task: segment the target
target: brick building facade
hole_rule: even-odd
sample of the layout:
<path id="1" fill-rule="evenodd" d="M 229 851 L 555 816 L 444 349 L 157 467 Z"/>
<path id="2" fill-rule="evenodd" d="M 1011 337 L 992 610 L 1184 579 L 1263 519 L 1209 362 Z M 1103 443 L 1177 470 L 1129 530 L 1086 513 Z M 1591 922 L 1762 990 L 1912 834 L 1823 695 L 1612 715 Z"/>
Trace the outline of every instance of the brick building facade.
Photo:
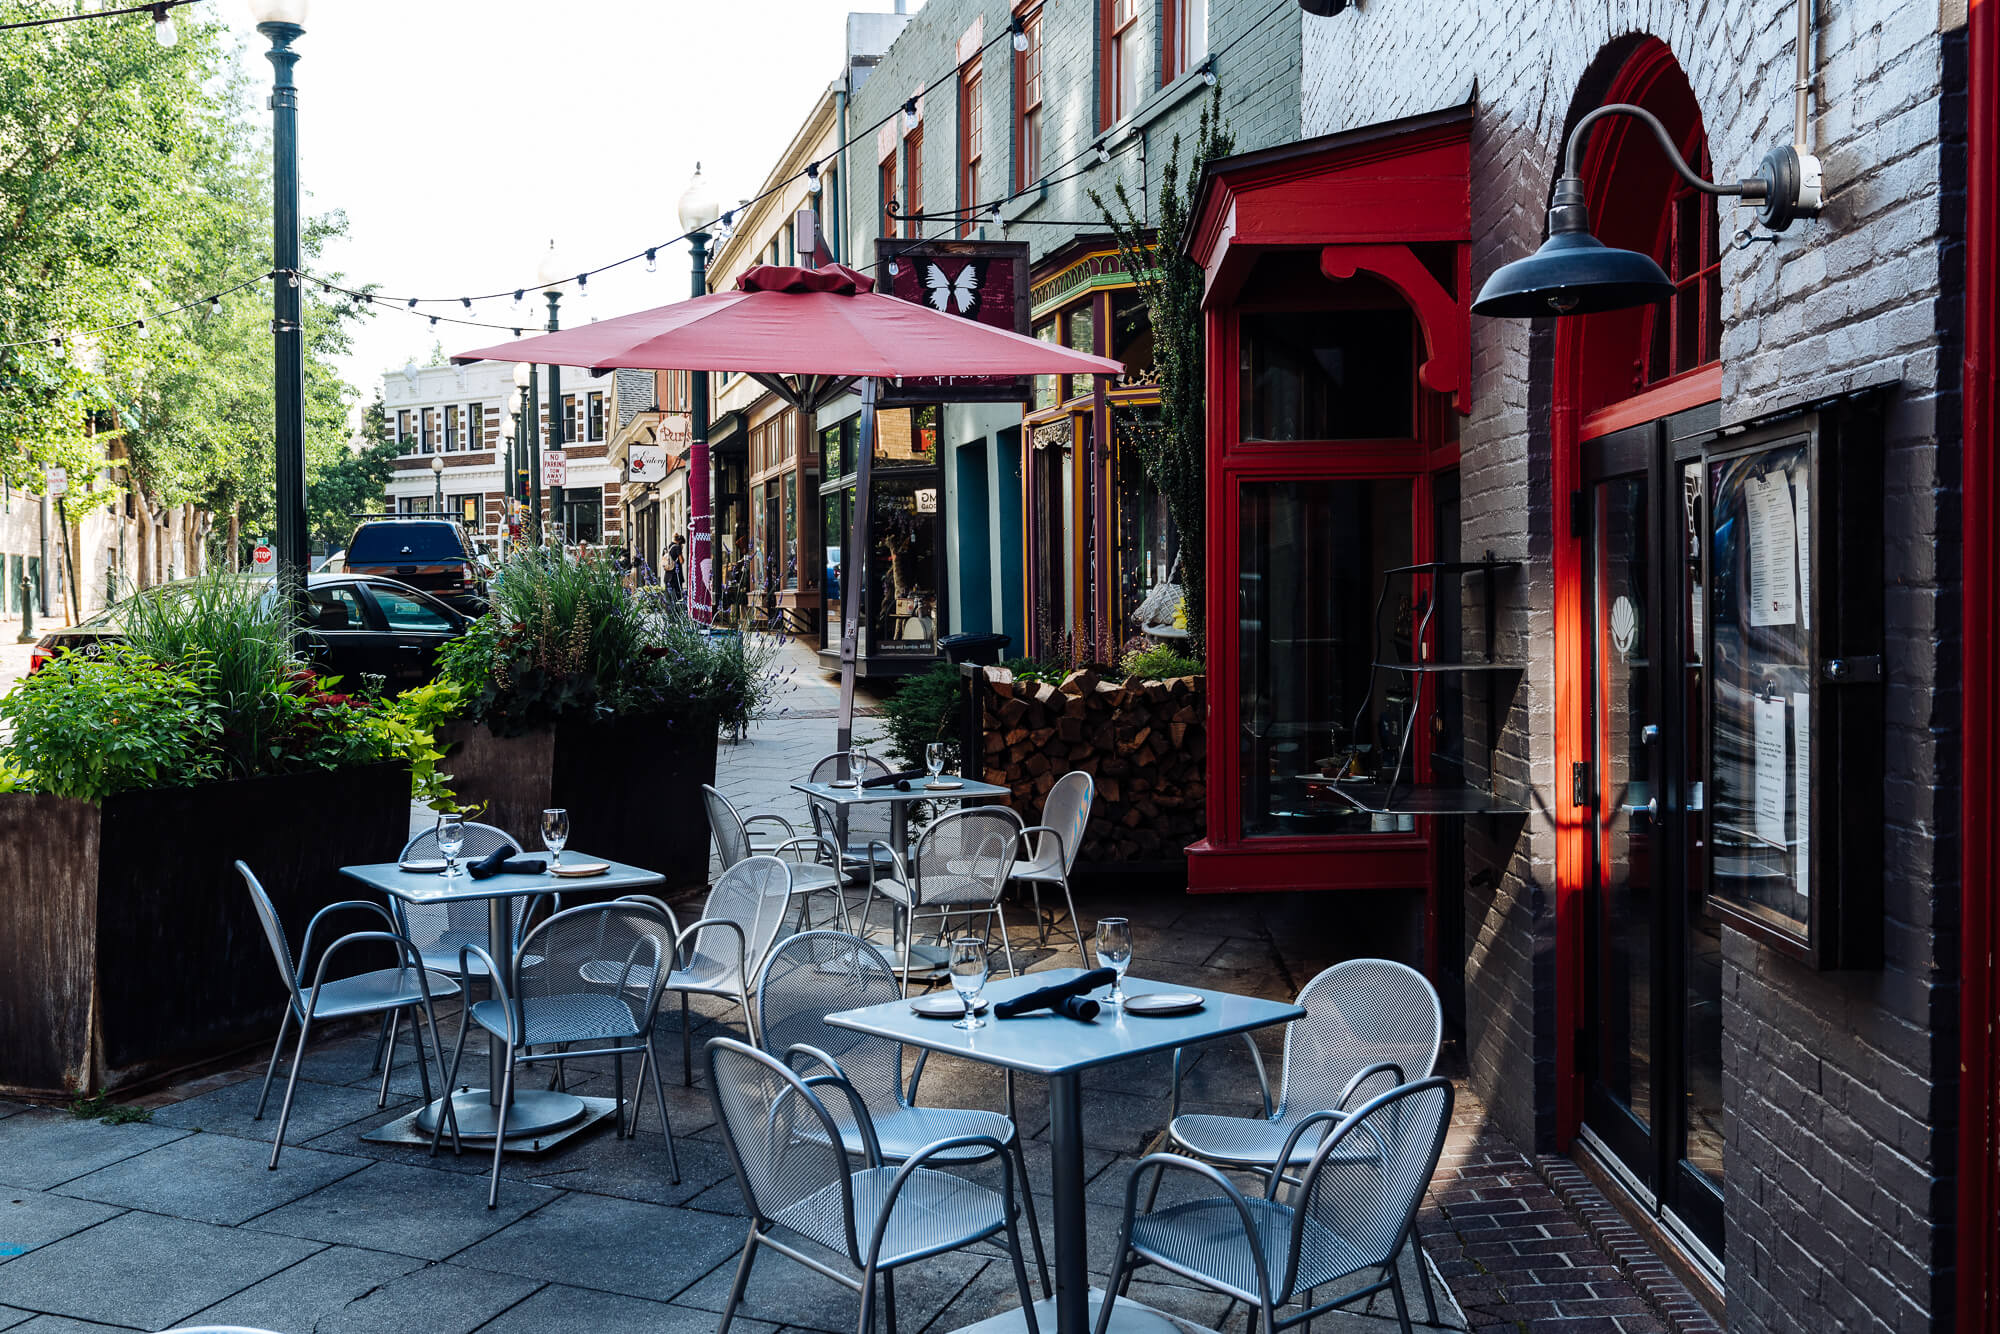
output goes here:
<path id="1" fill-rule="evenodd" d="M 1495 269 L 1536 249 L 1568 130 L 1606 100 L 1636 101 L 1662 114 L 1699 172 L 1732 182 L 1793 137 L 1794 7 L 1628 0 L 1581 8 L 1409 0 L 1303 20 L 1302 143 L 1283 160 L 1248 153 L 1210 172 L 1212 227 L 1195 249 L 1212 276 L 1211 362 L 1242 333 L 1245 404 L 1236 403 L 1235 360 L 1215 376 L 1210 453 L 1285 435 L 1251 431 L 1252 314 L 1284 304 L 1259 293 L 1297 253 L 1328 247 L 1307 288 L 1328 281 L 1328 310 L 1392 312 L 1431 280 L 1398 269 L 1396 238 L 1358 235 L 1351 215 L 1404 207 L 1437 177 L 1413 171 L 1396 204 L 1359 193 L 1388 163 L 1461 145 L 1459 218 L 1407 246 L 1447 295 L 1435 312 L 1410 299 L 1427 356 L 1414 427 L 1372 432 L 1425 445 L 1414 531 L 1374 550 L 1377 562 L 1494 558 L 1504 575 L 1466 588 L 1462 634 L 1520 669 L 1467 682 L 1458 700 L 1465 786 L 1516 813 L 1419 817 L 1409 836 L 1437 857 L 1432 964 L 1462 985 L 1470 1079 L 1501 1129 L 1523 1146 L 1570 1150 L 1627 1191 L 1633 1208 L 1716 1289 L 1735 1330 L 1943 1329 L 1954 1313 L 1958 1068 L 1958 341 L 1964 206 L 1963 6 L 1819 3 L 1811 17 L 1809 146 L 1825 165 L 1826 207 L 1771 241 L 1728 199 L 1716 214 L 1674 185 L 1651 138 L 1601 129 L 1584 165 L 1601 237 L 1659 254 L 1681 291 L 1655 318 L 1467 319 L 1470 297 Z M 1723 780 L 1730 754 L 1656 761 L 1643 749 L 1716 734 L 1734 701 L 1719 693 L 1723 540 L 1708 529 L 1735 478 L 1730 460 L 1763 432 L 1834 431 L 1853 479 L 1834 520 L 1865 539 L 1843 554 L 1830 533 L 1811 558 L 1858 565 L 1881 610 L 1879 720 L 1846 745 L 1822 670 L 1794 707 L 1796 805 L 1771 849 L 1797 879 L 1799 920 L 1838 900 L 1836 857 L 1880 895 L 1859 954 L 1823 958 L 1730 910 L 1722 803 L 1750 799 Z M 1286 176 L 1322 182 L 1326 235 L 1258 233 L 1257 211 Z M 1659 609 L 1613 590 L 1646 557 L 1675 560 L 1667 484 L 1686 495 L 1687 587 L 1666 581 Z M 1250 513 L 1211 477 L 1211 626 L 1246 616 L 1217 568 Z M 1855 833 L 1809 813 L 1880 811 L 1840 852 L 1803 843 Z M 1445 705 L 1413 688 L 1409 718 L 1444 729 Z M 1644 698 L 1666 698 L 1668 729 L 1640 737 Z M 1460 381 L 1436 358 L 1454 329 L 1465 357 Z M 1627 684 L 1669 667 L 1690 690 Z M 1388 847 L 1380 815 L 1354 838 Z M 1850 757 L 1833 792 L 1827 746 Z M 1619 531 L 1618 496 L 1636 496 L 1628 529 Z M 1385 446 L 1374 475 L 1398 471 Z"/>

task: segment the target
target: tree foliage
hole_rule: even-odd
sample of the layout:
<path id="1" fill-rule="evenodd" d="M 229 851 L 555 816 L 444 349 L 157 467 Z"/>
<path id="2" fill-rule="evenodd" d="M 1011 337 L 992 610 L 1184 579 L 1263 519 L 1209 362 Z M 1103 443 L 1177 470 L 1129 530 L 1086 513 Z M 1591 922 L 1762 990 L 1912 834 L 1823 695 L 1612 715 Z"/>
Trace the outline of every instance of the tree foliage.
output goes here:
<path id="1" fill-rule="evenodd" d="M 1222 116 L 1219 88 L 1201 112 L 1184 177 L 1181 135 L 1174 135 L 1161 181 L 1158 226 L 1148 234 L 1122 181 L 1115 188 L 1116 211 L 1095 189 L 1090 193 L 1119 247 L 1122 266 L 1130 273 L 1147 308 L 1153 332 L 1154 366 L 1161 392 L 1162 411 L 1159 423 L 1135 422 L 1127 427 L 1148 477 L 1164 498 L 1178 533 L 1178 560 L 1191 645 L 1197 657 L 1205 656 L 1203 555 L 1206 511 L 1205 426 L 1205 361 L 1201 304 L 1204 271 L 1183 254 L 1183 244 L 1193 226 L 1204 166 L 1234 151 L 1234 139 Z"/>

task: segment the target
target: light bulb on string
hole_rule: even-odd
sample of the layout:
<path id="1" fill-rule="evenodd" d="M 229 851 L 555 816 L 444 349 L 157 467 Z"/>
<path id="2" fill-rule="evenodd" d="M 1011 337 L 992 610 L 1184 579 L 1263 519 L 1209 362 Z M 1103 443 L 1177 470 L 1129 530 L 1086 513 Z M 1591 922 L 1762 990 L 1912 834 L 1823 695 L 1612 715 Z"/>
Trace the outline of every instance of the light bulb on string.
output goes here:
<path id="1" fill-rule="evenodd" d="M 903 104 L 904 129 L 906 133 L 915 129 L 919 119 L 919 112 L 917 99 L 913 96 Z"/>
<path id="2" fill-rule="evenodd" d="M 408 308 L 415 309 L 418 303 L 418 298 L 409 298 L 407 301 Z"/>
<path id="3" fill-rule="evenodd" d="M 525 289 L 516 289 L 513 294 L 512 303 L 510 309 L 511 314 L 518 317 L 521 313 Z"/>
<path id="4" fill-rule="evenodd" d="M 647 273 L 656 273 L 658 268 L 657 259 L 657 253 L 655 249 L 650 248 L 645 251 L 645 269 Z"/>
<path id="5" fill-rule="evenodd" d="M 469 311 L 472 307 L 472 302 L 470 298 L 462 297 L 461 299 L 463 307 Z"/>
<path id="6" fill-rule="evenodd" d="M 137 337 L 141 338 L 145 338 L 149 337 L 149 331 L 145 320 L 142 318 L 135 321 L 135 332 Z"/>
<path id="7" fill-rule="evenodd" d="M 1203 82 L 1206 86 L 1213 87 L 1217 82 L 1217 75 L 1212 64 L 1204 67 L 1203 74 L 1202 73 Z"/>
<path id="8" fill-rule="evenodd" d="M 1099 165 L 1109 164 L 1111 154 L 1108 144 L 1101 142 L 1096 147 L 1096 158 Z"/>
<path id="9" fill-rule="evenodd" d="M 1030 46 L 1030 40 L 1026 32 L 1024 22 L 1020 16 L 1016 15 L 1010 21 L 1010 27 L 1012 31 L 1012 47 L 1018 53 L 1026 53 Z"/>
<path id="10" fill-rule="evenodd" d="M 431 326 L 437 326 L 440 317 L 433 315 L 429 317 L 429 322 Z"/>
<path id="11" fill-rule="evenodd" d="M 297 271 L 293 270 L 288 272 L 287 282 L 289 287 L 296 289 L 300 286 L 300 277 Z"/>
<path id="12" fill-rule="evenodd" d="M 157 44 L 163 48 L 172 48 L 178 44 L 178 33 L 169 5 L 159 4 L 153 9 L 154 37 Z"/>
<path id="13" fill-rule="evenodd" d="M 820 193 L 822 184 L 819 164 L 816 162 L 807 164 L 806 171 L 808 188 L 811 193 L 816 196 Z"/>

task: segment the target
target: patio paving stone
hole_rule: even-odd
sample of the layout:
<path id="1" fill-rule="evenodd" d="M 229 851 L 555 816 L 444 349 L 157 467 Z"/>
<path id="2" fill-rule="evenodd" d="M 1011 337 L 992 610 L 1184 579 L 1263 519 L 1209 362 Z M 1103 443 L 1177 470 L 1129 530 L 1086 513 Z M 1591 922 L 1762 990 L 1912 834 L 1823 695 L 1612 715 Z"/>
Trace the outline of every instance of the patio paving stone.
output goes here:
<path id="1" fill-rule="evenodd" d="M 717 1318 L 711 1312 L 552 1283 L 480 1328 L 480 1334 L 571 1334 L 585 1330 L 593 1334 L 712 1334 Z M 777 1325 L 740 1317 L 733 1323 L 731 1334 L 776 1334 Z"/>
<path id="2" fill-rule="evenodd" d="M 542 1159 L 520 1159 L 503 1166 L 503 1194 L 510 1178 L 541 1185 L 662 1205 L 683 1205 L 712 1186 L 731 1177 L 733 1169 L 721 1144 L 676 1135 L 675 1144 L 682 1179 L 677 1186 L 672 1181 L 663 1137 L 656 1132 L 623 1140 L 608 1126 Z"/>
<path id="3" fill-rule="evenodd" d="M 855 1329 L 859 1314 L 859 1294 L 766 1247 L 756 1261 L 739 1312 L 746 1316 L 834 1334 L 844 1334 Z M 989 1261 L 967 1252 L 948 1252 L 897 1270 L 898 1324 L 904 1332 L 922 1330 L 991 1264 L 1007 1270 L 1005 1261 Z M 728 1258 L 677 1299 L 676 1304 L 719 1313 L 726 1303 L 748 1227 L 744 1219 L 730 1224 L 735 1244 Z M 848 1260 L 791 1234 L 782 1239 L 838 1270 L 850 1270 Z M 1032 1258 L 1028 1267 L 1033 1282 Z M 878 1328 L 887 1329 L 885 1318 Z"/>
<path id="4" fill-rule="evenodd" d="M 14 1189 L 0 1191 L 0 1264 L 116 1216 L 122 1210 L 93 1202 L 68 1198 L 64 1195 Z"/>
<path id="5" fill-rule="evenodd" d="M 485 1183 L 468 1173 L 433 1170 L 391 1163 L 376 1163 L 313 1194 L 253 1220 L 248 1226 L 259 1231 L 387 1251 L 439 1261 L 476 1243 L 559 1197 L 561 1192 L 516 1182 L 504 1183 L 497 1209 L 485 1209 Z"/>
<path id="6" fill-rule="evenodd" d="M 330 1246 L 194 1315 L 190 1322 L 277 1330 L 314 1328 L 319 1321 L 428 1263 L 418 1258 L 346 1246 Z"/>
<path id="7" fill-rule="evenodd" d="M 275 1133 L 284 1090 L 282 1070 L 273 1085 L 264 1118 L 252 1120 L 262 1076 L 221 1087 L 185 1101 L 162 1106 L 153 1114 L 153 1124 L 192 1129 L 270 1143 Z M 286 1134 L 287 1150 L 342 1126 L 356 1125 L 358 1129 L 392 1119 L 414 1105 L 414 1100 L 392 1096 L 386 1109 L 377 1109 L 374 1088 L 365 1090 L 302 1078 L 298 1085 Z"/>
<path id="8" fill-rule="evenodd" d="M 0 1307 L 0 1331 L 15 1328 L 25 1321 L 36 1318 L 33 1313 L 12 1308 Z"/>
<path id="9" fill-rule="evenodd" d="M 79 1119 L 64 1111 L 36 1110 L 0 1121 L 0 1183 L 31 1189 L 46 1189 L 183 1137 L 187 1132 L 177 1128 L 136 1122 L 117 1125 Z"/>
<path id="10" fill-rule="evenodd" d="M 389 1280 L 359 1295 L 342 1298 L 310 1316 L 303 1309 L 275 1318 L 268 1328 L 293 1334 L 467 1334 L 530 1295 L 540 1284 L 519 1277 L 446 1264 L 428 1264 Z"/>
<path id="11" fill-rule="evenodd" d="M 107 1324 L 73 1319 L 54 1315 L 38 1315 L 30 1317 L 26 1322 L 10 1327 L 26 1334 L 92 1334 L 103 1331 L 123 1331 L 134 1327 Z"/>
<path id="12" fill-rule="evenodd" d="M 72 1181 L 59 1188 L 63 1195 L 214 1224 L 235 1225 L 309 1194 L 366 1166 L 363 1160 L 288 1146 L 276 1171 L 268 1170 L 269 1144 L 221 1135 L 193 1134 Z"/>
<path id="13" fill-rule="evenodd" d="M 0 1304 L 46 1313 L 157 1330 L 282 1270 L 320 1248 L 316 1243 L 142 1213 L 127 1213 L 0 1266 Z"/>
<path id="14" fill-rule="evenodd" d="M 452 1257 L 466 1265 L 655 1300 L 669 1300 L 739 1248 L 748 1226 L 743 1220 L 601 1196 L 571 1193 Z M 509 1196 L 532 1188 L 503 1182 L 500 1205 L 506 1207 Z"/>

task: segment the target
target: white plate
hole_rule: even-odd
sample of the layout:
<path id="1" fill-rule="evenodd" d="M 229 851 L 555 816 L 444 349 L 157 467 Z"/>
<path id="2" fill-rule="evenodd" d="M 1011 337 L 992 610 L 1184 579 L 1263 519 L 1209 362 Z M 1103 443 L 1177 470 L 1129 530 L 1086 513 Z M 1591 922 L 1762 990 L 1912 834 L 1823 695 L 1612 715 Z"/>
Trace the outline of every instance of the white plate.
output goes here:
<path id="1" fill-rule="evenodd" d="M 938 779 L 928 781 L 925 785 L 926 790 L 933 791 L 959 789 L 964 788 L 964 784 L 961 780 Z"/>
<path id="2" fill-rule="evenodd" d="M 611 867 L 608 863 L 598 862 L 570 862 L 558 867 L 551 865 L 549 869 L 556 876 L 566 878 L 585 878 L 607 873 Z"/>
<path id="3" fill-rule="evenodd" d="M 412 874 L 442 874 L 447 867 L 443 859 L 412 859 L 414 860 L 399 862 L 399 870 Z"/>
<path id="4" fill-rule="evenodd" d="M 911 1011 L 921 1017 L 948 1019 L 958 1019 L 964 1017 L 964 1005 L 956 994 L 945 994 L 939 993 L 918 998 L 910 1003 Z M 986 1012 L 990 1005 L 983 996 L 975 1006 L 974 1014 Z"/>
<path id="5" fill-rule="evenodd" d="M 1201 1009 L 1205 1003 L 1203 997 L 1196 993 L 1162 992 L 1127 994 L 1124 999 L 1123 1011 L 1145 1017 L 1161 1017 L 1190 1013 Z"/>
<path id="6" fill-rule="evenodd" d="M 827 781 L 826 786 L 833 789 L 850 790 L 858 788 L 860 784 L 857 780 L 849 779 L 836 779 Z"/>

